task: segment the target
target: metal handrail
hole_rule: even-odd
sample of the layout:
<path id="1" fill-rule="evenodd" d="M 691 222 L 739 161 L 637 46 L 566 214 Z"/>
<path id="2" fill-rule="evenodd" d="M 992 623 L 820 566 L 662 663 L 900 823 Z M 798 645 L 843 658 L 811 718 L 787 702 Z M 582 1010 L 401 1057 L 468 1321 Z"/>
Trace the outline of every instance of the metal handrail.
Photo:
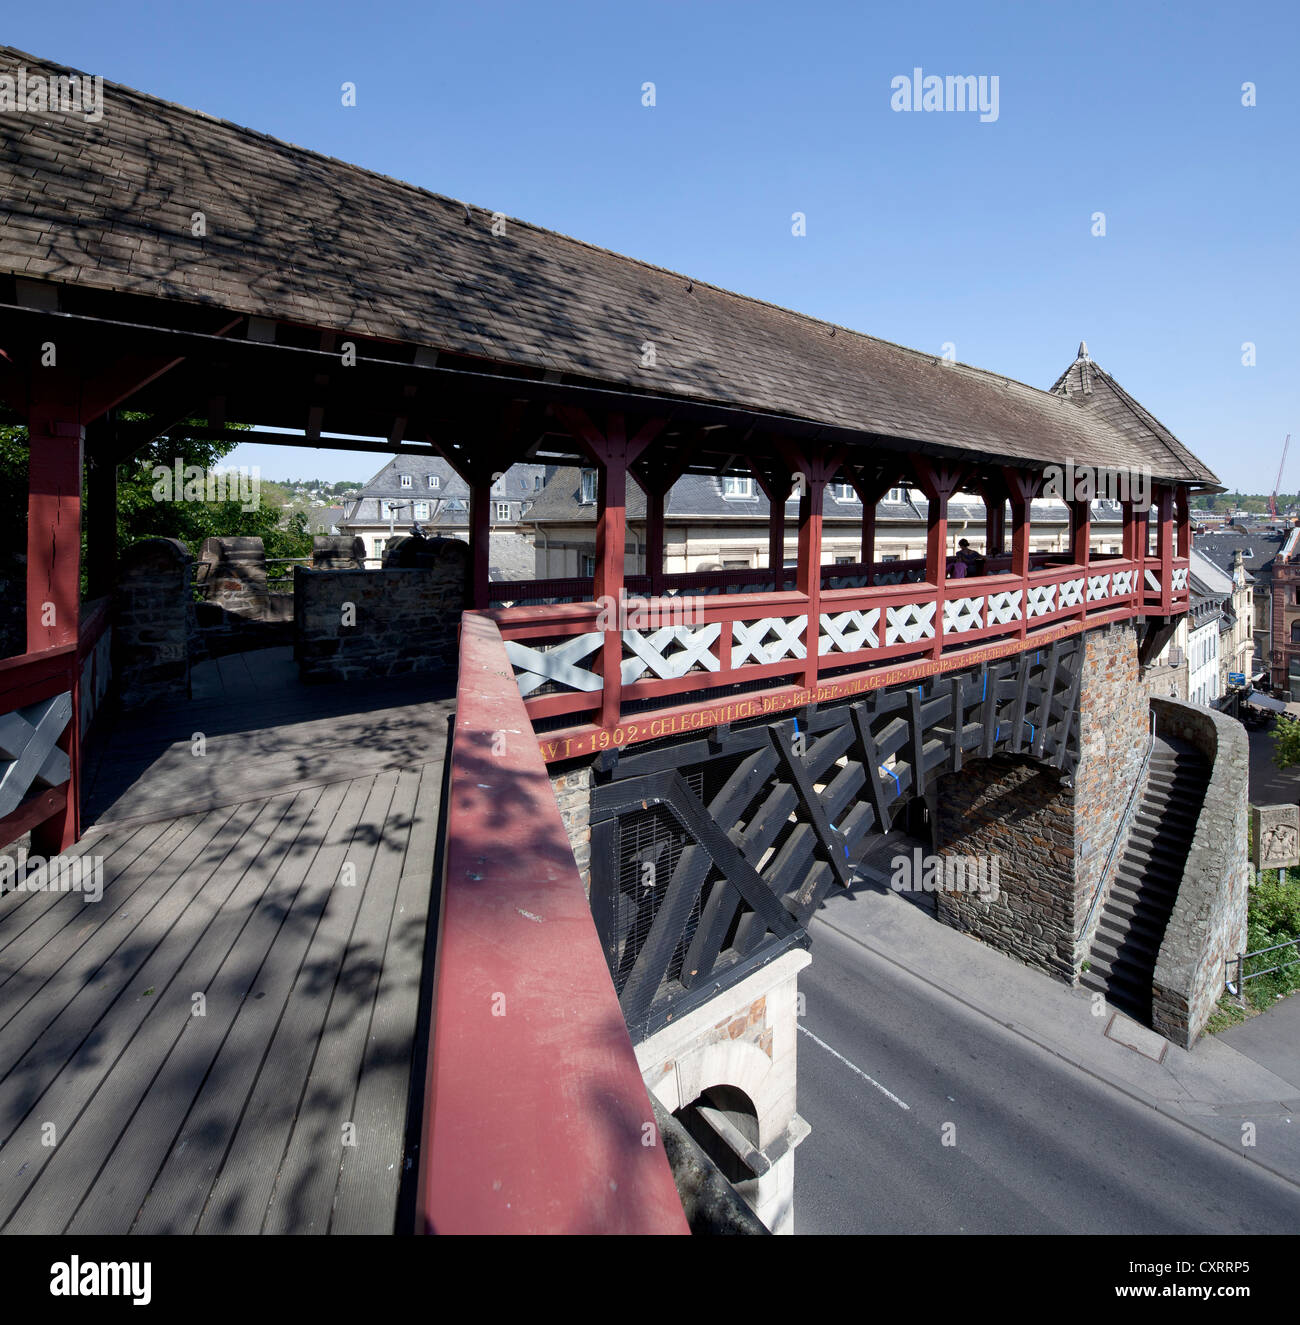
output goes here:
<path id="1" fill-rule="evenodd" d="M 1139 790 L 1144 786 L 1145 777 L 1154 748 L 1156 733 L 1156 716 L 1153 710 L 1150 714 L 1149 734 L 1141 766 L 1130 793 L 1129 799 L 1114 836 L 1106 861 L 1100 874 L 1080 936 L 1088 934 L 1107 879 L 1137 802 Z"/>
<path id="2" fill-rule="evenodd" d="M 1233 988 L 1231 982 L 1225 980 L 1225 986 L 1231 993 L 1238 994 L 1246 980 L 1286 969 L 1300 962 L 1300 955 L 1291 961 L 1247 974 L 1244 971 L 1244 964 L 1248 959 L 1285 948 L 1300 949 L 1300 936 L 1284 942 L 1248 952 L 1242 952 L 1234 959 L 1238 966 L 1237 988 Z"/>

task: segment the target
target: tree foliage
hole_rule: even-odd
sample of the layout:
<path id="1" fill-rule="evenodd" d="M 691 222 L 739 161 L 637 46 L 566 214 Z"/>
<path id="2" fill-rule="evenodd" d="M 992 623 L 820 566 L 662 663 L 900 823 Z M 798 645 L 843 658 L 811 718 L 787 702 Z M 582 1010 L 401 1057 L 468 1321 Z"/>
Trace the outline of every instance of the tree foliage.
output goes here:
<path id="1" fill-rule="evenodd" d="M 1300 720 L 1283 715 L 1279 715 L 1274 726 L 1273 735 L 1274 742 L 1273 751 L 1274 763 L 1281 768 L 1287 768 L 1300 762 Z"/>

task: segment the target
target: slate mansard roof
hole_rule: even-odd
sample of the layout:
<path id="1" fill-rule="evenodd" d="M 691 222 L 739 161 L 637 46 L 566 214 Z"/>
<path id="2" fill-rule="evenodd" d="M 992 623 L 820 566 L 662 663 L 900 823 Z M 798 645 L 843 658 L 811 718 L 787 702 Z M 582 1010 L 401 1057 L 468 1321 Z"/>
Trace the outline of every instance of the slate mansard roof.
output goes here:
<path id="1" fill-rule="evenodd" d="M 1094 394 L 1050 392 L 906 348 L 756 300 L 512 219 L 494 236 L 491 213 L 106 81 L 102 119 L 93 124 L 77 113 L 0 115 L 0 273 L 179 301 L 425 347 L 602 386 L 743 409 L 840 429 L 899 445 L 927 445 L 1036 466 L 1053 461 L 1120 469 L 1147 467 L 1157 479 L 1217 485 L 1215 475 L 1140 408 L 1118 408 Z M 12 48 L 0 47 L 0 74 L 70 72 Z M 641 366 L 645 342 L 655 344 L 655 367 Z M 192 234 L 193 212 L 205 214 L 206 234 Z"/>

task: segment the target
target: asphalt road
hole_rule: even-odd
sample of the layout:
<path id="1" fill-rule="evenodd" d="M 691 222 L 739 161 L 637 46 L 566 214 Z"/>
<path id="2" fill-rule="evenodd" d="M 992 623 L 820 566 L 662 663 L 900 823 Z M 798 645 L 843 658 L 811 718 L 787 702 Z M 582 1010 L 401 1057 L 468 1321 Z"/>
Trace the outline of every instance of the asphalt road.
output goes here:
<path id="1" fill-rule="evenodd" d="M 797 1233 L 1139 1233 L 1294 1232 L 1300 1228 L 1300 1189 L 1151 1109 L 877 956 L 820 921 L 813 921 L 813 964 L 799 975 L 807 1005 L 798 1042 L 798 1108 L 813 1130 L 796 1152 L 795 1215 Z M 943 1144 L 946 1123 L 955 1144 Z"/>

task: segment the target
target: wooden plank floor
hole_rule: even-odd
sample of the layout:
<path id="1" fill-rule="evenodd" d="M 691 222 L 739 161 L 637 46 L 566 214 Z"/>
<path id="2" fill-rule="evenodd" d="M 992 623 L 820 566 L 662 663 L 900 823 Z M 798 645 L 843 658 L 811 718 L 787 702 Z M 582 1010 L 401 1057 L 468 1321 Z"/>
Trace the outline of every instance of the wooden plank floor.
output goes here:
<path id="1" fill-rule="evenodd" d="M 195 673 L 194 699 L 122 718 L 88 773 L 87 801 L 95 821 L 73 854 L 102 860 L 103 900 L 91 903 L 76 893 L 0 895 L 0 1230 L 17 1233 L 228 1232 L 392 1232 L 408 1164 L 408 1119 L 446 741 L 450 691 L 416 679 L 376 686 L 300 687 L 286 649 L 204 663 Z"/>

